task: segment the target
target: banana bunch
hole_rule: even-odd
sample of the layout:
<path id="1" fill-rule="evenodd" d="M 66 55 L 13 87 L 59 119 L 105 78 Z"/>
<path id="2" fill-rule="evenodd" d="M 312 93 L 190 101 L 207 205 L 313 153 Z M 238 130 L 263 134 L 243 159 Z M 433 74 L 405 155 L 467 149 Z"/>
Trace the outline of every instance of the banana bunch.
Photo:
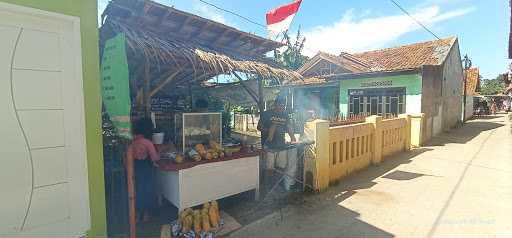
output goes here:
<path id="1" fill-rule="evenodd" d="M 225 154 L 223 149 L 221 145 L 215 141 L 211 140 L 209 142 L 210 149 L 210 153 L 212 153 L 213 157 L 213 158 L 218 159 L 216 158 L 221 158 L 221 159 L 225 157 Z"/>
<path id="2" fill-rule="evenodd" d="M 220 224 L 220 218 L 218 204 L 215 200 L 211 202 L 212 203 L 208 202 L 203 205 L 201 210 L 193 210 L 190 208 L 183 210 L 179 215 L 178 221 L 181 226 L 181 233 L 186 234 L 192 231 L 195 233 L 196 237 L 200 237 L 200 233 L 209 233 L 214 229 L 219 228 Z"/>

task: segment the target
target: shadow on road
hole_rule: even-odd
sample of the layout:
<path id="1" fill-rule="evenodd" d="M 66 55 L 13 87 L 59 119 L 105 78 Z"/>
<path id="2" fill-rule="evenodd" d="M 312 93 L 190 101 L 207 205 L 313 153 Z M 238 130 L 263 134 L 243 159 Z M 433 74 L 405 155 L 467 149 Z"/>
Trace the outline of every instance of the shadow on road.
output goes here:
<path id="1" fill-rule="evenodd" d="M 473 120 L 475 119 L 482 120 L 490 120 L 500 118 L 504 115 L 478 115 L 480 116 L 475 116 L 471 119 Z"/>
<path id="2" fill-rule="evenodd" d="M 433 175 L 420 173 L 416 173 L 398 170 L 396 170 L 381 177 L 384 178 L 401 181 L 410 180 L 424 176 L 431 177 L 441 177 L 439 176 Z"/>
<path id="3" fill-rule="evenodd" d="M 480 120 L 466 122 L 468 123 L 463 126 L 455 129 L 448 132 L 443 133 L 433 138 L 428 142 L 427 142 L 425 146 L 443 146 L 447 144 L 464 144 L 471 140 L 477 136 L 482 132 L 492 130 L 504 126 L 504 125 L 499 123 L 488 121 Z"/>
<path id="4" fill-rule="evenodd" d="M 348 209 L 345 204 L 350 204 L 351 200 L 346 200 L 357 194 L 357 198 L 371 198 L 367 201 L 373 201 L 368 205 L 377 207 L 381 204 L 386 204 L 393 200 L 393 196 L 385 191 L 380 191 L 376 189 L 370 189 L 379 183 L 381 178 L 403 181 L 413 180 L 425 176 L 440 177 L 434 175 L 396 170 L 399 165 L 411 163 L 413 158 L 423 153 L 433 150 L 434 148 L 424 147 L 404 153 L 391 156 L 378 165 L 369 167 L 353 174 L 334 184 L 321 194 L 307 194 L 297 200 L 292 206 L 287 206 L 290 210 L 288 215 L 276 215 L 270 219 L 263 219 L 272 221 L 251 226 L 250 230 L 239 233 L 234 237 L 358 237 L 394 237 L 395 235 L 361 219 L 361 214 L 356 210 Z M 472 120 L 462 127 L 440 135 L 434 138 L 428 145 L 441 146 L 452 143 L 465 144 L 483 132 L 505 126 L 498 121 L 501 116 Z"/>
<path id="5" fill-rule="evenodd" d="M 360 219 L 360 214 L 339 204 L 357 193 L 364 193 L 369 191 L 364 189 L 370 188 L 377 184 L 374 180 L 384 175 L 389 178 L 398 180 L 413 179 L 422 176 L 431 176 L 426 174 L 418 174 L 401 171 L 389 172 L 396 168 L 400 165 L 410 163 L 412 158 L 418 155 L 431 150 L 427 148 L 421 148 L 395 155 L 385 159 L 380 165 L 372 166 L 350 175 L 341 181 L 333 185 L 324 192 L 320 194 L 306 194 L 300 201 L 296 201 L 293 206 L 289 206 L 291 210 L 291 215 L 273 218 L 274 226 L 278 227 L 282 224 L 287 228 L 293 225 L 293 229 L 300 229 L 300 232 L 294 231 L 288 231 L 284 228 L 280 228 L 276 236 L 281 237 L 293 236 L 297 234 L 302 234 L 298 237 L 338 237 L 343 234 L 341 237 L 370 237 L 385 238 L 394 237 L 394 235 Z M 370 196 L 378 196 L 383 199 L 387 199 L 389 194 L 372 191 Z M 315 234 L 311 234 L 311 229 L 306 226 L 302 226 L 304 222 L 314 227 L 319 228 L 323 227 L 325 229 L 317 229 Z M 263 229 L 263 225 L 258 225 L 250 230 Z M 247 234 L 252 234 L 249 230 L 248 233 L 239 234 L 235 237 L 242 237 Z M 301 220 L 295 217 L 303 217 Z"/>
<path id="6" fill-rule="evenodd" d="M 396 168 L 400 165 L 410 163 L 412 158 L 433 149 L 425 148 L 418 148 L 420 149 L 415 149 L 408 152 L 397 154 L 384 159 L 384 160 L 380 165 L 371 166 L 366 169 L 349 176 L 329 189 L 326 193 L 330 193 L 331 196 L 336 197 L 338 203 L 357 193 L 357 190 L 370 188 L 377 184 L 374 180 L 386 174 Z M 391 173 L 385 176 L 405 175 L 403 174 L 395 174 Z M 413 175 L 418 177 L 423 175 Z"/>

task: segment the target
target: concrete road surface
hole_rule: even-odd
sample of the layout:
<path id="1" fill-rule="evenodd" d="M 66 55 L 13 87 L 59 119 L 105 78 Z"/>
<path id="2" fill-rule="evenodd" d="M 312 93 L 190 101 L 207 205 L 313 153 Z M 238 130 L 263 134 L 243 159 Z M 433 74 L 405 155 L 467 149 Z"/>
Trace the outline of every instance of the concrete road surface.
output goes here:
<path id="1" fill-rule="evenodd" d="M 281 212 L 272 214 L 233 233 L 230 237 L 316 237 L 408 237 L 512 237 L 512 142 L 511 127 L 503 115 L 495 118 L 481 119 L 468 122 L 465 126 L 442 135 L 432 140 L 428 146 L 388 159 L 379 166 L 373 166 L 346 179 L 322 194 L 306 196 L 303 203 L 288 206 Z"/>

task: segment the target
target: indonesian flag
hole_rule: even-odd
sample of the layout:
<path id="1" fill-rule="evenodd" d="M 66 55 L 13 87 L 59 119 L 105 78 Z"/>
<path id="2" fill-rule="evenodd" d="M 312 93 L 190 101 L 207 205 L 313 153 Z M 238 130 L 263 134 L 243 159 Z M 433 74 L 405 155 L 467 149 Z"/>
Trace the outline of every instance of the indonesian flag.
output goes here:
<path id="1" fill-rule="evenodd" d="M 295 16 L 299 9 L 302 0 L 295 0 L 294 2 L 286 5 L 281 6 L 268 12 L 266 15 L 267 29 L 271 35 L 277 35 L 283 32 L 287 31 Z"/>

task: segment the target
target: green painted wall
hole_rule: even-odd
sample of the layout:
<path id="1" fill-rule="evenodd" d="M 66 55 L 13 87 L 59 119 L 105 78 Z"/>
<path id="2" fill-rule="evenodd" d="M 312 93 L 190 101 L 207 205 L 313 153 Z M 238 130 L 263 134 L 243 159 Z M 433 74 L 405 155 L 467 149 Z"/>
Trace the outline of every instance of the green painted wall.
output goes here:
<path id="1" fill-rule="evenodd" d="M 340 81 L 340 112 L 348 115 L 348 105 L 349 101 L 348 90 L 351 89 L 368 89 L 372 87 L 362 87 L 361 83 L 372 83 L 377 82 L 392 81 L 392 85 L 388 86 L 379 86 L 374 88 L 399 87 L 405 87 L 407 96 L 406 97 L 406 113 L 417 113 L 421 112 L 421 103 L 422 83 L 421 74 L 405 74 L 403 75 L 398 75 L 382 77 L 373 77 L 350 79 Z"/>
<path id="2" fill-rule="evenodd" d="M 91 229 L 88 233 L 88 237 L 106 237 L 106 217 L 104 183 L 104 177 L 101 130 L 101 103 L 99 73 L 98 27 L 97 18 L 97 0 L 0 0 L 0 2 L 5 2 L 73 16 L 79 17 L 81 22 L 82 59 L 83 63 L 83 82 L 85 102 L 86 126 L 89 180 L 91 216 Z"/>

